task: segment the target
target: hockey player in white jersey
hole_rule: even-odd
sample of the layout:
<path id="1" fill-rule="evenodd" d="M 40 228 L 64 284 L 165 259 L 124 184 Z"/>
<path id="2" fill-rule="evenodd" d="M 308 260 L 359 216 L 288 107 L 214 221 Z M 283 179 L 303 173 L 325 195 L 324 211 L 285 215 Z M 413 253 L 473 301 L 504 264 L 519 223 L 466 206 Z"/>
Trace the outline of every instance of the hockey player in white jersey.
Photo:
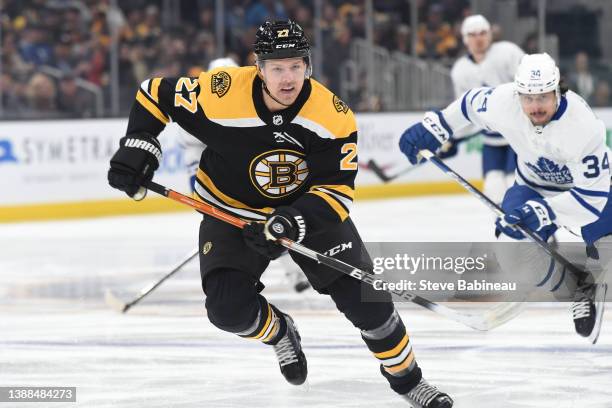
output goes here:
<path id="1" fill-rule="evenodd" d="M 506 41 L 492 42 L 491 26 L 485 17 L 481 15 L 473 15 L 465 18 L 461 27 L 461 34 L 468 53 L 457 60 L 452 67 L 451 73 L 455 94 L 457 98 L 470 89 L 485 86 L 495 86 L 512 81 L 519 63 L 524 54 L 520 47 L 511 42 Z M 484 193 L 496 203 L 500 203 L 507 188 L 511 186 L 514 181 L 515 155 L 513 151 L 501 134 L 484 129 L 479 129 L 473 124 L 455 134 L 451 143 L 455 143 L 470 135 L 480 132 L 483 136 L 482 169 L 484 180 Z M 456 153 L 458 149 L 445 147 L 449 151 L 441 157 L 450 157 Z"/>
<path id="2" fill-rule="evenodd" d="M 406 130 L 400 139 L 400 148 L 413 164 L 419 161 L 418 151 L 425 148 L 434 152 L 455 133 L 471 125 L 503 134 L 517 154 L 516 182 L 506 193 L 501 204 L 506 216 L 496 222 L 497 232 L 516 240 L 524 239 L 523 235 L 511 226 L 519 224 L 535 232 L 545 241 L 560 227 L 564 227 L 583 238 L 589 258 L 598 259 L 599 265 L 609 266 L 612 255 L 608 245 L 612 242 L 612 203 L 610 187 L 611 177 L 609 161 L 610 153 L 605 143 L 606 130 L 604 124 L 597 118 L 583 99 L 560 83 L 559 71 L 553 59 L 546 54 L 535 54 L 523 57 L 516 73 L 514 82 L 503 84 L 494 88 L 482 87 L 469 90 L 442 111 L 427 112 L 423 120 Z M 607 284 L 595 284 L 578 288 L 572 309 L 576 331 L 593 342 L 597 340 L 603 312 Z M 608 250 L 599 250 L 605 242 L 608 246 Z M 598 282 L 604 280 L 601 273 Z"/>

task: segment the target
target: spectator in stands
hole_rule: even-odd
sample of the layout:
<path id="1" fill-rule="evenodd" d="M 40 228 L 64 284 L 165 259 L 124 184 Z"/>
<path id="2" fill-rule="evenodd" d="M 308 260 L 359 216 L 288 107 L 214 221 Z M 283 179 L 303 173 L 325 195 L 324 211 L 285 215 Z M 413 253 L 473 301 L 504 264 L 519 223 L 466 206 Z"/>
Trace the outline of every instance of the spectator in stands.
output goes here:
<path id="1" fill-rule="evenodd" d="M 33 24 L 26 27 L 19 45 L 19 49 L 21 56 L 25 62 L 30 63 L 37 66 L 50 64 L 53 58 L 53 50 L 49 40 L 48 30 L 37 24 Z"/>
<path id="2" fill-rule="evenodd" d="M 14 92 L 14 85 L 13 87 L 14 82 L 13 78 L 6 72 L 2 72 L 0 75 L 0 90 L 1 98 L 0 103 L 4 110 L 10 108 L 13 102 Z"/>
<path id="3" fill-rule="evenodd" d="M 445 57 L 450 57 L 456 55 L 459 45 L 457 40 L 450 25 L 443 21 L 443 7 L 438 4 L 433 4 L 429 9 L 427 16 L 427 23 L 420 24 L 417 36 L 417 41 L 416 50 L 418 55 L 423 58 L 430 59 L 437 59 Z"/>
<path id="4" fill-rule="evenodd" d="M 366 95 L 361 99 L 357 105 L 356 110 L 364 112 L 379 112 L 383 110 L 383 102 L 381 97 L 377 94 L 373 94 L 371 95 Z"/>
<path id="5" fill-rule="evenodd" d="M 203 71 L 207 67 L 208 63 L 216 57 L 216 42 L 212 33 L 205 31 L 203 31 L 198 33 L 194 40 L 188 44 L 188 71 L 193 67 L 200 67 L 199 72 Z"/>
<path id="6" fill-rule="evenodd" d="M 71 71 L 77 66 L 78 62 L 73 53 L 73 47 L 70 35 L 66 33 L 61 33 L 59 39 L 54 47 L 53 59 L 51 63 L 52 66 L 61 70 L 62 71 Z"/>
<path id="7" fill-rule="evenodd" d="M 610 97 L 610 86 L 608 82 L 604 80 L 600 80 L 596 85 L 591 106 L 598 107 L 610 107 L 612 104 Z"/>
<path id="8" fill-rule="evenodd" d="M 352 4 L 356 2 L 345 1 L 338 9 L 338 17 L 337 24 L 340 24 L 346 27 L 350 30 L 350 34 L 352 38 L 365 38 L 365 12 L 362 4 Z"/>
<path id="9" fill-rule="evenodd" d="M 396 26 L 395 41 L 395 49 L 400 52 L 407 54 L 411 54 L 412 50 L 411 37 L 411 30 L 409 25 L 404 24 L 400 24 Z"/>
<path id="10" fill-rule="evenodd" d="M 536 33 L 530 33 L 526 38 L 523 45 L 523 49 L 526 54 L 532 54 L 540 52 L 538 42 L 538 38 Z"/>
<path id="11" fill-rule="evenodd" d="M 198 31 L 210 33 L 215 33 L 215 10 L 211 7 L 205 7 L 199 12 L 198 28 L 197 26 Z"/>
<path id="12" fill-rule="evenodd" d="M 574 71 L 572 71 L 569 75 L 570 88 L 572 89 L 584 98 L 587 102 L 591 101 L 591 97 L 594 91 L 595 85 L 595 78 L 591 73 L 589 67 L 589 60 L 588 55 L 582 51 L 576 54 L 575 59 Z"/>
<path id="13" fill-rule="evenodd" d="M 3 71 L 9 71 L 15 74 L 24 74 L 28 72 L 32 69 L 32 65 L 24 60 L 18 50 L 18 46 L 17 44 L 18 38 L 15 32 L 9 31 L 7 32 L 3 32 L 2 50 L 1 54 Z"/>
<path id="14" fill-rule="evenodd" d="M 339 24 L 335 27 L 333 39 L 323 44 L 323 54 L 325 55 L 323 69 L 323 74 L 327 80 L 329 89 L 335 93 L 340 93 L 340 65 L 349 57 L 350 45 L 352 38 L 350 29 L 346 26 L 342 24 Z"/>
<path id="15" fill-rule="evenodd" d="M 24 117 L 57 117 L 59 112 L 57 108 L 57 90 L 54 81 L 48 76 L 39 72 L 33 75 L 28 83 L 26 90 L 26 93 L 28 105 L 26 109 L 22 112 Z"/>
<path id="16" fill-rule="evenodd" d="M 95 116 L 95 102 L 92 93 L 78 87 L 76 81 L 74 74 L 70 72 L 64 72 L 59 81 L 57 96 L 57 106 L 59 111 L 64 115 L 61 116 L 87 118 Z"/>
<path id="17" fill-rule="evenodd" d="M 275 19 L 286 19 L 287 15 L 282 2 L 275 0 L 259 0 L 251 4 L 246 11 L 245 18 L 245 23 L 251 27 L 257 27 L 270 18 Z"/>
<path id="18" fill-rule="evenodd" d="M 136 84 L 139 84 L 149 76 L 150 69 L 147 64 L 145 56 L 145 50 L 146 48 L 144 44 L 140 42 L 136 42 L 130 46 L 127 44 L 121 47 L 121 57 L 127 62 L 123 66 L 128 70 L 121 73 L 127 77 L 132 76 Z M 132 94 L 131 92 L 133 99 L 133 91 Z"/>

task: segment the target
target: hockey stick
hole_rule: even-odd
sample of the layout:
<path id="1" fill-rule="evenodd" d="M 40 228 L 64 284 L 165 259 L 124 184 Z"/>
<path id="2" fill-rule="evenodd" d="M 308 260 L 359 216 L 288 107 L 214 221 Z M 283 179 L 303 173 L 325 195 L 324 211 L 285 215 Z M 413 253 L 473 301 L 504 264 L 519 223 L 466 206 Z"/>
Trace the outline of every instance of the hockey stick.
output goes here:
<path id="1" fill-rule="evenodd" d="M 385 183 L 387 183 L 401 176 L 410 172 L 419 166 L 411 166 L 400 171 L 392 175 L 387 175 L 384 169 L 379 166 L 373 159 L 370 159 L 367 164 L 369 169 L 373 171 L 376 175 L 378 177 Z"/>
<path id="2" fill-rule="evenodd" d="M 139 302 L 157 288 L 165 281 L 171 277 L 179 271 L 199 253 L 199 249 L 197 246 L 195 249 L 188 253 L 186 257 L 172 267 L 171 271 L 158 280 L 151 283 L 143 288 L 134 299 L 126 303 L 113 294 L 109 289 L 106 290 L 105 295 L 105 302 L 114 309 L 122 313 L 126 313 L 130 308 Z"/>
<path id="3" fill-rule="evenodd" d="M 412 165 L 399 171 L 392 175 L 386 174 L 384 169 L 377 164 L 374 159 L 370 159 L 367 163 L 369 169 L 373 171 L 384 183 L 387 183 L 405 174 L 406 174 L 419 167 L 420 164 Z M 479 134 L 478 133 L 459 139 L 453 141 L 455 142 L 448 142 L 442 145 L 439 153 L 447 153 L 451 155 L 445 157 L 440 157 L 443 158 L 453 157 L 457 152 L 457 146 L 461 143 Z M 454 153 L 450 154 L 449 152 L 451 149 L 455 149 Z"/>
<path id="4" fill-rule="evenodd" d="M 486 331 L 498 326 L 515 316 L 518 312 L 512 303 L 506 304 L 499 308 L 493 308 L 481 315 L 465 313 L 428 300 L 406 290 L 394 292 L 392 293 L 402 299 L 419 305 L 431 311 L 446 317 L 476 330 Z M 289 239 L 284 238 L 277 240 L 280 244 L 290 250 L 300 254 L 370 285 L 374 286 L 374 282 L 386 283 L 385 281 L 366 271 L 357 268 L 337 259 L 319 253 Z M 196 200 L 151 181 L 146 184 L 146 188 L 166 197 L 189 206 L 203 213 L 242 229 L 247 222 L 204 202 Z"/>
<path id="5" fill-rule="evenodd" d="M 439 158 L 427 149 L 419 150 L 419 155 L 436 165 L 440 169 L 447 174 L 465 188 L 469 192 L 481 201 L 499 217 L 503 218 L 505 214 L 503 210 L 495 203 L 460 175 L 448 166 Z M 579 282 L 578 286 L 585 282 L 590 275 L 590 273 L 584 271 L 574 265 L 542 239 L 535 233 L 528 229 L 516 223 L 514 227 L 538 245 L 551 257 L 562 265 L 569 271 L 575 275 Z"/>

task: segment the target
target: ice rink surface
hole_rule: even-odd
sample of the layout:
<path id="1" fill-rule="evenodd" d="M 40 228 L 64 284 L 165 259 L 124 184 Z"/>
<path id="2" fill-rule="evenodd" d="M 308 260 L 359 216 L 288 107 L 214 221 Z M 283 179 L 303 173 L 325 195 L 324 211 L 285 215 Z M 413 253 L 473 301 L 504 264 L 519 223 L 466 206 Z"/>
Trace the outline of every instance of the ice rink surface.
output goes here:
<path id="1" fill-rule="evenodd" d="M 260 407 L 399 407 L 408 405 L 390 390 L 378 370 L 378 364 L 363 343 L 357 330 L 335 310 L 330 300 L 310 290 L 300 295 L 291 291 L 278 264 L 274 263 L 264 276 L 267 299 L 293 315 L 301 333 L 309 367 L 309 387 L 295 387 L 284 382 L 271 348 L 217 330 L 205 317 L 197 261 L 191 264 L 124 316 L 105 305 L 102 293 L 108 287 L 128 301 L 144 286 L 167 273 L 170 267 L 195 246 L 199 216 L 187 212 L 167 215 L 102 218 L 93 220 L 0 225 L 0 386 L 77 386 L 77 403 L 0 403 L 0 407 Z M 598 345 L 592 346 L 574 333 L 568 304 L 548 305 L 531 305 L 520 316 L 491 332 L 477 332 L 411 304 L 398 307 L 408 329 L 416 356 L 426 378 L 454 398 L 456 408 L 499 407 L 612 408 L 612 316 L 607 313 Z M 491 235 L 492 216 L 478 201 L 466 195 L 357 202 L 352 215 L 365 241 L 487 241 Z"/>

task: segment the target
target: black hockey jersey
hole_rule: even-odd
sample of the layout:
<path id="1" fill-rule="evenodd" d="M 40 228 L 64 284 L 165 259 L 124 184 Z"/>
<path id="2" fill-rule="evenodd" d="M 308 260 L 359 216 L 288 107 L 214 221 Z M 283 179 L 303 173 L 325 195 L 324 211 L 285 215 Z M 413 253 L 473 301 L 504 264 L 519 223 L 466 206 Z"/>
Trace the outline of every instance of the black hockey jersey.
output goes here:
<path id="1" fill-rule="evenodd" d="M 247 220 L 262 220 L 278 206 L 291 205 L 303 212 L 309 231 L 322 229 L 347 218 L 354 196 L 354 182 L 357 172 L 357 130 L 354 115 L 347 105 L 317 81 L 308 79 L 294 104 L 286 109 L 272 113 L 265 106 L 262 93 L 262 84 L 255 67 L 224 67 L 203 73 L 197 78 L 152 78 L 142 83 L 131 111 L 127 133 L 144 132 L 157 136 L 171 119 L 207 145 L 200 162 L 195 189 L 195 197 Z"/>

